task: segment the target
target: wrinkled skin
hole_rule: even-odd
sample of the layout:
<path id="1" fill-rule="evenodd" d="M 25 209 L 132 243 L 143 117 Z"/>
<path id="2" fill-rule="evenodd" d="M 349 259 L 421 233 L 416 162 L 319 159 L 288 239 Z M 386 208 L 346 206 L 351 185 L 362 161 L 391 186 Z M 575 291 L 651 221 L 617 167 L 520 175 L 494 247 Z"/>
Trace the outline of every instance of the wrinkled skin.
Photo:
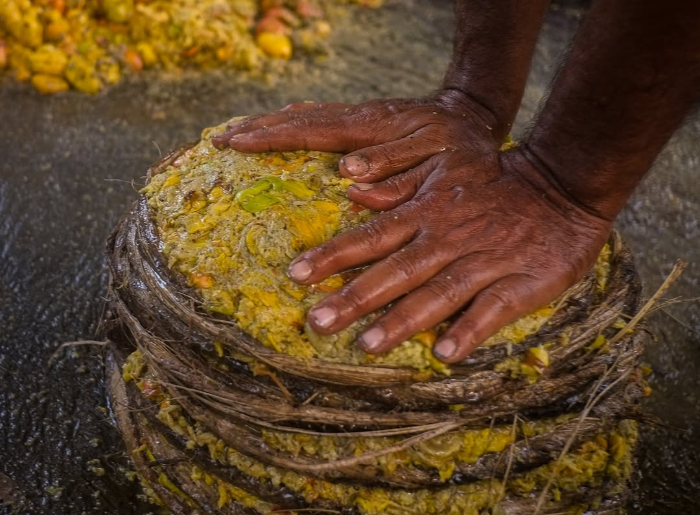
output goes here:
<path id="1" fill-rule="evenodd" d="M 390 310 L 364 331 L 358 343 L 369 353 L 386 352 L 415 333 L 435 325 L 464 309 L 433 348 L 437 357 L 446 362 L 459 362 L 499 328 L 556 298 L 591 268 L 609 232 L 611 222 L 591 215 L 568 198 L 518 149 L 498 154 L 498 140 L 494 137 L 488 111 L 466 100 L 449 96 L 449 100 L 374 101 L 356 106 L 340 104 L 295 104 L 278 112 L 238 122 L 214 140 L 216 145 L 246 152 L 307 149 L 349 153 L 340 162 L 340 173 L 359 182 L 348 189 L 351 200 L 382 213 L 367 223 L 301 255 L 290 266 L 290 276 L 299 283 L 312 284 L 341 271 L 371 263 L 370 268 L 340 290 L 329 295 L 309 311 L 309 322 L 317 332 L 328 335 L 348 326 L 359 317 L 393 302 Z"/>

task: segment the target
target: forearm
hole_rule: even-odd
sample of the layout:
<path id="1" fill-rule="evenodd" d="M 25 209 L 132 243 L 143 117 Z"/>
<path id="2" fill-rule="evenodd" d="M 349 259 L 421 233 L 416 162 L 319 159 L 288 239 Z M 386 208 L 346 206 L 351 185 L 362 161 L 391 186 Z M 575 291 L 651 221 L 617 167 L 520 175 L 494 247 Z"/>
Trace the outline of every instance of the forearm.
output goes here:
<path id="1" fill-rule="evenodd" d="M 508 133 L 519 107 L 535 44 L 549 0 L 544 0 L 457 0 L 455 7 L 457 25 L 453 56 L 443 83 L 443 89 L 454 90 L 469 97 L 487 109 L 494 119 L 494 133 L 499 139 Z"/>
<path id="2" fill-rule="evenodd" d="M 665 143 L 692 107 L 700 91 L 700 3 L 696 0 L 672 0 L 668 2 L 610 0 L 594 3 L 577 37 L 570 56 L 555 82 L 550 96 L 525 145 L 525 150 L 571 198 L 596 215 L 611 220 L 621 210 L 630 194 L 649 168 Z"/>

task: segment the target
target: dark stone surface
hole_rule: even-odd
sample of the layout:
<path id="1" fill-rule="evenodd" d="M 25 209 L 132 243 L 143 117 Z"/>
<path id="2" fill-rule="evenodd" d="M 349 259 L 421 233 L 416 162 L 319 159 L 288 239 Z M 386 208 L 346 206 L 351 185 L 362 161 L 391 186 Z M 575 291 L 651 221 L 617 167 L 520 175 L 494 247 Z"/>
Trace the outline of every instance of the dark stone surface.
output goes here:
<path id="1" fill-rule="evenodd" d="M 144 513 L 149 510 L 134 498 L 134 489 L 116 470 L 125 463 L 119 439 L 102 409 L 105 404 L 100 347 L 75 346 L 60 353 L 51 368 L 48 361 L 61 342 L 94 338 L 107 283 L 102 244 L 117 218 L 134 198 L 146 169 L 162 152 L 197 137 L 201 129 L 237 114 L 261 112 L 301 99 L 356 101 L 383 96 L 416 96 L 437 87 L 449 55 L 453 19 L 448 1 L 395 0 L 381 11 L 359 11 L 345 24 L 338 24 L 335 58 L 316 65 L 292 64 L 283 78 L 268 84 L 237 74 L 218 72 L 156 78 L 153 74 L 127 81 L 96 98 L 73 93 L 43 98 L 26 86 L 4 81 L 0 84 L 0 499 L 27 513 Z M 697 303 L 684 303 L 654 314 L 649 320 L 659 340 L 646 352 L 655 372 L 651 379 L 656 392 L 647 403 L 647 411 L 664 422 L 662 427 L 643 426 L 638 507 L 632 511 L 645 514 L 695 513 L 700 471 L 700 413 L 698 398 L 700 387 L 700 315 Z M 648 292 L 658 286 L 678 256 L 692 263 L 671 296 L 698 297 L 700 221 L 700 121 L 696 115 L 679 131 L 620 218 L 618 226 L 632 247 Z M 522 131 L 533 113 L 581 16 L 581 8 L 556 6 L 547 17 L 516 131 Z"/>

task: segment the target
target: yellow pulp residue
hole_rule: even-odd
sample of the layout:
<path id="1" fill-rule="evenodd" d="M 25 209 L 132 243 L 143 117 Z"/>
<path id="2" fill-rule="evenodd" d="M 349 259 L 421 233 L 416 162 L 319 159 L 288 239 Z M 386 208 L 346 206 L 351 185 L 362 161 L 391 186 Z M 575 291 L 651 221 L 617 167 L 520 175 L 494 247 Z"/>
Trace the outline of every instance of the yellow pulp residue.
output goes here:
<path id="1" fill-rule="evenodd" d="M 403 451 L 387 454 L 375 460 L 378 466 L 389 475 L 399 468 L 416 466 L 437 471 L 442 481 L 447 481 L 452 477 L 457 463 L 473 464 L 486 453 L 503 451 L 512 441 L 512 429 L 508 427 L 500 427 L 492 429 L 460 430 L 434 438 Z M 342 438 L 331 436 L 318 436 L 287 433 L 279 431 L 263 430 L 263 437 L 266 444 L 275 449 L 297 456 L 314 456 L 328 461 L 332 461 L 382 450 L 402 442 L 402 438 L 380 437 Z"/>
<path id="2" fill-rule="evenodd" d="M 0 0 L 0 75 L 5 70 L 17 80 L 28 81 L 42 94 L 58 93 L 71 87 L 80 91 L 93 94 L 118 81 L 126 73 L 137 73 L 149 68 L 172 70 L 188 67 L 202 69 L 221 67 L 260 71 L 269 59 L 288 60 L 298 50 L 320 57 L 328 52 L 326 40 L 332 31 L 327 11 L 339 8 L 333 4 L 350 2 L 341 0 L 7 0 Z M 378 6 L 382 0 L 351 0 L 357 3 Z"/>
<path id="3" fill-rule="evenodd" d="M 163 252 L 170 268 L 184 275 L 202 296 L 206 310 L 233 318 L 241 328 L 272 349 L 300 358 L 318 358 L 326 361 L 360 365 L 368 363 L 406 367 L 449 374 L 449 369 L 433 357 L 432 346 L 439 332 L 437 328 L 422 332 L 383 356 L 368 356 L 354 344 L 357 334 L 378 315 L 371 314 L 332 336 L 318 335 L 305 323 L 306 312 L 326 294 L 343 287 L 357 272 L 336 275 L 309 287 L 296 284 L 287 277 L 287 265 L 300 253 L 370 219 L 373 213 L 349 201 L 345 190 L 353 182 L 337 174 L 339 155 L 319 152 L 299 152 L 244 154 L 231 150 L 217 151 L 210 142 L 211 135 L 223 130 L 225 124 L 204 131 L 202 141 L 153 178 L 143 190 L 160 234 Z M 538 331 L 554 311 L 553 303 L 505 327 L 485 344 L 517 344 Z"/>
<path id="4" fill-rule="evenodd" d="M 326 500 L 345 506 L 356 506 L 362 515 L 418 513 L 440 515 L 477 515 L 499 503 L 503 485 L 500 480 L 482 481 L 456 486 L 449 485 L 435 489 L 386 489 L 337 483 L 270 466 L 241 454 L 198 423 L 191 421 L 181 408 L 161 391 L 154 392 L 151 386 L 151 377 L 138 351 L 129 357 L 123 368 L 123 377 L 128 381 L 133 380 L 145 395 L 160 405 L 158 419 L 186 439 L 188 448 L 202 447 L 207 449 L 211 458 L 226 466 L 234 467 L 249 476 L 287 488 L 300 495 L 308 502 Z M 632 469 L 632 451 L 637 437 L 637 425 L 631 421 L 622 421 L 612 432 L 600 434 L 571 451 L 560 460 L 512 477 L 505 485 L 507 495 L 527 497 L 544 486 L 553 475 L 551 495 L 556 499 L 562 492 L 577 492 L 583 487 L 599 487 L 607 478 L 620 482 L 628 478 Z M 475 457 L 467 448 L 451 454 L 445 442 L 454 439 L 458 446 L 475 436 L 477 440 L 483 438 L 479 431 L 458 430 L 452 435 L 445 435 L 418 446 L 415 452 L 424 457 L 406 465 L 432 468 L 431 460 L 436 460 L 443 466 L 442 455 L 447 454 L 453 459 L 462 451 L 470 461 Z M 252 495 L 194 467 L 191 478 L 200 484 L 218 488 L 220 505 L 235 501 L 267 514 L 270 505 Z M 299 451 L 328 458 L 338 449 L 331 439 L 325 449 L 312 449 L 301 434 L 283 438 L 266 433 L 265 440 L 289 451 L 298 444 Z M 559 423 L 573 419 L 575 414 L 542 421 L 522 423 L 519 430 L 524 438 L 547 432 Z M 502 440 L 491 448 L 482 446 L 482 452 L 507 451 L 511 428 L 494 428 L 495 440 Z M 363 439 L 357 452 L 372 451 L 366 443 L 369 439 Z M 453 472 L 441 471 L 443 481 L 449 480 Z M 387 444 L 386 439 L 377 437 L 375 444 Z M 142 451 L 150 453 L 145 445 Z"/>

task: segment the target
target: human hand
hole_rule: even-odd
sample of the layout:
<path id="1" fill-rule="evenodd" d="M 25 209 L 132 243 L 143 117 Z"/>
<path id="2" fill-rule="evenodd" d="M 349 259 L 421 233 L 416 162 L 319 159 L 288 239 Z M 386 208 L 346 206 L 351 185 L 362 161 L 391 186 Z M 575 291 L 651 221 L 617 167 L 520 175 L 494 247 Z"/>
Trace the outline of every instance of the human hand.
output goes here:
<path id="1" fill-rule="evenodd" d="M 433 348 L 435 355 L 444 362 L 459 362 L 504 325 L 548 303 L 583 276 L 593 264 L 610 230 L 610 221 L 596 217 L 555 186 L 529 159 L 521 148 L 498 154 L 494 152 L 479 156 L 460 151 L 438 154 L 411 171 L 375 184 L 355 184 L 348 191 L 356 202 L 386 211 L 365 224 L 304 253 L 293 261 L 288 271 L 293 279 L 304 284 L 316 283 L 333 274 L 359 266 L 374 263 L 350 283 L 324 298 L 309 311 L 309 323 L 318 333 L 331 334 L 346 327 L 360 317 L 392 303 L 391 308 L 364 331 L 357 342 L 369 353 L 386 352 L 414 334 L 434 326 L 460 312 Z"/>
<path id="2" fill-rule="evenodd" d="M 456 90 L 445 90 L 430 98 L 421 99 L 375 100 L 356 105 L 336 103 L 302 103 L 292 104 L 279 111 L 249 118 L 230 124 L 225 132 L 212 138 L 217 149 L 229 147 L 244 152 L 311 150 L 347 153 L 340 161 L 340 173 L 360 183 L 376 182 L 418 166 L 436 154 L 456 150 L 469 154 L 480 155 L 495 152 L 505 135 L 504 131 L 489 110 Z"/>

